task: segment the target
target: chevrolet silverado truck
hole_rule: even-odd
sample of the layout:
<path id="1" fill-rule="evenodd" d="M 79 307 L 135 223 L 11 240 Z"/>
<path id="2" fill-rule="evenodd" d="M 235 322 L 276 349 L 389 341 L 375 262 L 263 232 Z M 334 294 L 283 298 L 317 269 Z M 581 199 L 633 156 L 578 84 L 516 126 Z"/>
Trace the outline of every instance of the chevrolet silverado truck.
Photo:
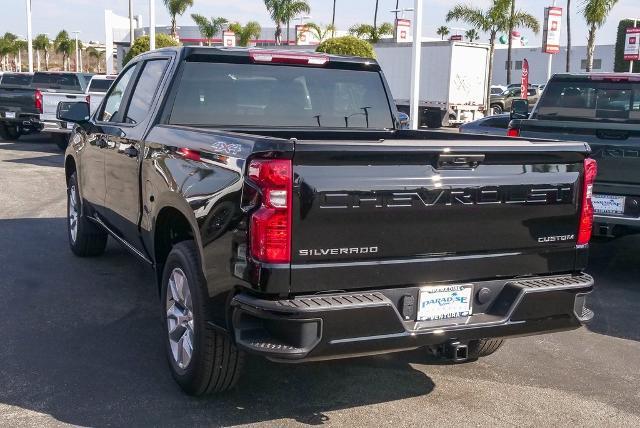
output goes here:
<path id="1" fill-rule="evenodd" d="M 42 94 L 31 86 L 33 75 L 28 73 L 13 73 L 5 72 L 0 80 L 0 137 L 5 140 L 15 140 L 19 139 L 21 135 L 37 132 L 42 128 L 39 118 L 42 108 Z"/>
<path id="2" fill-rule="evenodd" d="M 65 150 L 68 144 L 68 140 L 74 124 L 63 121 L 59 121 L 56 116 L 58 104 L 62 101 L 69 102 L 90 100 L 89 96 L 85 93 L 92 75 L 86 73 L 64 72 L 38 72 L 34 74 L 32 85 L 41 93 L 41 99 L 40 120 L 42 124 L 42 132 L 47 133 L 54 142 L 61 150 Z"/>
<path id="3" fill-rule="evenodd" d="M 640 76 L 631 74 L 594 73 L 590 74 L 556 74 L 550 81 L 537 105 L 533 110 L 529 118 L 513 120 L 510 124 L 510 135 L 531 138 L 549 138 L 568 141 L 578 140 L 587 142 L 593 151 L 592 156 L 599 163 L 599 172 L 594 188 L 593 201 L 595 212 L 594 234 L 608 238 L 640 232 Z M 526 118 L 526 109 L 522 114 Z"/>
<path id="4" fill-rule="evenodd" d="M 379 64 L 372 60 L 300 52 L 226 48 L 184 47 L 160 49 L 137 56 L 121 71 L 95 114 L 85 102 L 59 104 L 58 119 L 76 124 L 64 157 L 68 195 L 68 239 L 72 252 L 81 257 L 102 255 L 109 235 L 155 271 L 163 319 L 166 353 L 172 376 L 188 394 L 199 395 L 227 390 L 237 381 L 246 352 L 286 364 L 376 354 L 421 348 L 456 362 L 471 361 L 497 351 L 504 338 L 575 329 L 594 316 L 584 303 L 595 282 L 584 273 L 592 222 L 591 186 L 597 169 L 586 144 L 404 130 Z"/>

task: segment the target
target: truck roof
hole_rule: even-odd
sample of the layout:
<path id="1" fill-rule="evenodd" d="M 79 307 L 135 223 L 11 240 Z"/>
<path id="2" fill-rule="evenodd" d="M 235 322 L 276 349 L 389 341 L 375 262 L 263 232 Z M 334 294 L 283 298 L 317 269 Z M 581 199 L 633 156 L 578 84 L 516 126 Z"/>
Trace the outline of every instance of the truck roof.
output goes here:
<path id="1" fill-rule="evenodd" d="M 371 71 L 380 71 L 380 66 L 375 59 L 350 56 L 335 55 L 317 52 L 309 50 L 249 48 L 239 47 L 215 47 L 185 46 L 183 47 L 169 47 L 141 54 L 139 58 L 150 58 L 168 51 L 175 52 L 180 58 L 204 61 L 212 61 L 267 64 L 272 63 L 331 68 L 364 69 Z"/>
<path id="2" fill-rule="evenodd" d="M 612 81 L 616 82 L 621 81 L 636 81 L 640 82 L 640 76 L 636 73 L 612 73 L 598 72 L 596 73 L 563 73 L 555 74 L 552 78 L 552 80 L 572 80 L 591 81 L 595 80 L 604 81 Z"/>

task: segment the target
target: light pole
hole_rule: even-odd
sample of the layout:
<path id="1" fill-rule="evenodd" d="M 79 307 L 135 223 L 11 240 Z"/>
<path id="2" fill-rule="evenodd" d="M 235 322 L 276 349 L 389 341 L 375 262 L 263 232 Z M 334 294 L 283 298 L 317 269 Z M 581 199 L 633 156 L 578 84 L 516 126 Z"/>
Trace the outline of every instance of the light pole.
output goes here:
<path id="1" fill-rule="evenodd" d="M 155 0 L 149 0 L 149 28 L 150 46 L 150 50 L 155 50 Z"/>
<path id="2" fill-rule="evenodd" d="M 552 66 L 553 58 L 553 54 L 548 54 L 549 58 L 548 57 L 547 72 L 547 81 L 549 81 L 551 77 L 552 73 Z M 553 3 L 553 7 L 555 7 L 557 2 L 558 1 L 554 0 Z"/>
<path id="3" fill-rule="evenodd" d="M 133 46 L 134 40 L 134 32 L 133 21 L 133 17 L 132 0 L 129 0 L 129 17 L 130 37 L 130 46 Z"/>
<path id="4" fill-rule="evenodd" d="M 630 62 L 630 66 L 629 73 L 633 73 L 634 63 L 634 62 L 632 59 Z M 632 20 L 634 21 L 633 27 L 636 27 L 637 25 L 638 20 L 636 19 Z"/>
<path id="5" fill-rule="evenodd" d="M 411 98 L 410 102 L 411 128 L 416 131 L 419 127 L 420 81 L 421 57 L 423 10 L 423 4 L 422 0 L 415 0 L 414 9 L 414 22 L 412 58 L 411 85 Z"/>
<path id="6" fill-rule="evenodd" d="M 28 60 L 29 72 L 32 73 L 33 71 L 33 54 L 32 31 L 31 7 L 31 0 L 26 0 L 27 25 L 27 31 L 28 53 Z"/>
<path id="7" fill-rule="evenodd" d="M 79 43 L 78 38 L 80 32 L 81 31 L 77 30 L 72 32 L 75 36 L 75 64 L 76 72 L 79 72 Z"/>

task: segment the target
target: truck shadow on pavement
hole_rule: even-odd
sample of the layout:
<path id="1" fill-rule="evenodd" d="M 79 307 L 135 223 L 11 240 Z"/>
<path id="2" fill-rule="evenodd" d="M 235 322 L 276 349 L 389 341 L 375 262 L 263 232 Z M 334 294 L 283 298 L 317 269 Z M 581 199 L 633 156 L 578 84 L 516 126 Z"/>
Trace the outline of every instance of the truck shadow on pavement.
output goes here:
<path id="1" fill-rule="evenodd" d="M 82 426 L 229 425 L 288 419 L 312 425 L 329 422 L 326 412 L 393 401 L 428 394 L 434 389 L 434 384 L 428 376 L 412 367 L 406 360 L 393 355 L 299 365 L 280 365 L 258 358 L 249 358 L 243 376 L 235 390 L 223 396 L 197 399 L 184 395 L 171 378 L 164 355 L 158 298 L 151 272 L 117 244 L 110 243 L 104 256 L 93 259 L 77 259 L 68 250 L 65 219 L 60 218 L 0 220 L 0 264 L 2 272 L 0 286 L 4 311 L 2 325 L 3 345 L 0 349 L 0 403 L 50 415 L 59 421 Z"/>
<path id="2" fill-rule="evenodd" d="M 24 154 L 37 153 L 39 156 L 31 157 L 19 157 L 15 159 L 5 160 L 3 161 L 20 164 L 29 164 L 37 166 L 56 167 L 64 168 L 64 153 L 52 142 L 41 135 L 30 135 L 22 137 L 19 141 L 5 141 L 0 139 L 0 150 L 12 151 L 17 153 L 24 152 Z"/>
<path id="3" fill-rule="evenodd" d="M 586 326 L 589 330 L 602 334 L 631 340 L 640 341 L 640 314 L 638 310 L 640 299 L 640 255 L 639 246 L 640 234 L 609 241 L 596 241 L 592 244 L 588 271 L 595 279 L 595 291 L 587 298 L 587 305 L 596 312 L 594 319 Z"/>

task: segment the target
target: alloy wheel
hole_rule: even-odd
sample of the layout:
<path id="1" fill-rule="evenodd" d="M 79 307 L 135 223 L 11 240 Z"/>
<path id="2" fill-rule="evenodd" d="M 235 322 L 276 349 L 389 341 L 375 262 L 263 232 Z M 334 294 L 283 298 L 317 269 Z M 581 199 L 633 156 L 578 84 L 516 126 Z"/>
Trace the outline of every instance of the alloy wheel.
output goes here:
<path id="1" fill-rule="evenodd" d="M 173 358 L 179 368 L 184 369 L 189 365 L 193 354 L 194 332 L 193 306 L 187 278 L 184 272 L 179 268 L 174 268 L 169 277 L 166 296 L 166 309 L 168 336 Z"/>

